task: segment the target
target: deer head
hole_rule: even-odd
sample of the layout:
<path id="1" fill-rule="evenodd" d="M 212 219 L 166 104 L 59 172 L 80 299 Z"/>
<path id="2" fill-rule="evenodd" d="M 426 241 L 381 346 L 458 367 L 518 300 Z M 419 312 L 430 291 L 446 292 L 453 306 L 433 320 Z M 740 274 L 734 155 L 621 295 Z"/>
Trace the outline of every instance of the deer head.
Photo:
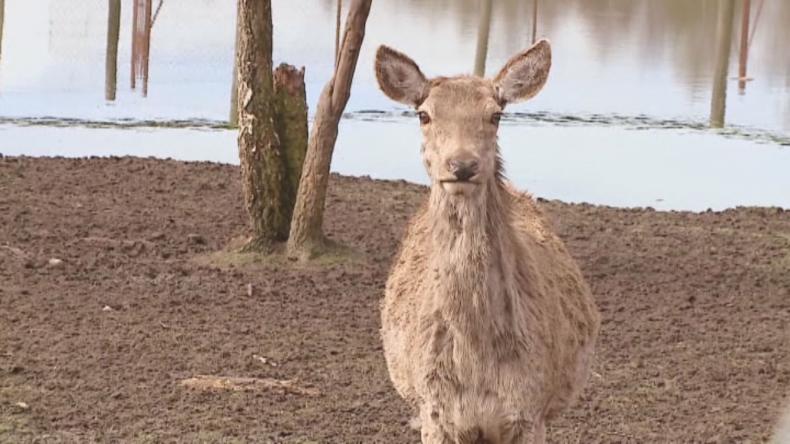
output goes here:
<path id="1" fill-rule="evenodd" d="M 483 193 L 502 178 L 502 167 L 497 144 L 497 135 L 500 118 L 506 105 L 523 101 L 535 96 L 546 82 L 551 64 L 551 53 L 549 41 L 541 40 L 528 49 L 512 57 L 493 79 L 470 76 L 442 77 L 427 79 L 414 61 L 404 54 L 385 46 L 380 46 L 376 54 L 375 69 L 379 86 L 388 97 L 398 102 L 414 107 L 418 115 L 422 131 L 422 158 L 434 188 L 455 197 L 466 198 Z"/>

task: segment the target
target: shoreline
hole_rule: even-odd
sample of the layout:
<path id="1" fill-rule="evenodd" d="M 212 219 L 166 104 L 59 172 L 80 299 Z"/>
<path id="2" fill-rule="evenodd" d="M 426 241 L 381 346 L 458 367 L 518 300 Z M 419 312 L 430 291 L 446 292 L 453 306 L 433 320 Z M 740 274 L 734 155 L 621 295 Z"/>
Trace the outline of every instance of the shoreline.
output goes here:
<path id="1" fill-rule="evenodd" d="M 559 204 L 599 207 L 603 209 L 634 211 L 653 211 L 663 213 L 686 213 L 693 214 L 716 213 L 725 213 L 730 211 L 749 210 L 759 210 L 774 211 L 778 213 L 790 212 L 790 207 L 785 207 L 774 205 L 737 205 L 721 209 L 687 210 L 655 208 L 651 206 L 620 206 L 579 201 L 569 201 L 558 199 L 542 197 L 534 194 L 528 189 L 517 187 L 518 191 L 527 192 L 541 203 L 552 202 Z M 40 156 L 22 155 L 6 155 L 0 151 L 0 160 L 25 159 L 33 160 L 38 159 L 67 160 L 81 161 L 92 160 L 114 160 L 135 159 L 147 161 L 175 162 L 189 164 L 204 164 L 235 168 L 239 167 L 238 163 L 230 163 L 212 160 L 183 160 L 170 157 L 123 155 L 79 156 L 47 155 Z M 330 174 L 339 178 L 367 180 L 375 182 L 406 184 L 427 189 L 427 185 L 403 179 L 378 178 L 367 175 L 356 175 L 344 174 L 332 171 Z"/>

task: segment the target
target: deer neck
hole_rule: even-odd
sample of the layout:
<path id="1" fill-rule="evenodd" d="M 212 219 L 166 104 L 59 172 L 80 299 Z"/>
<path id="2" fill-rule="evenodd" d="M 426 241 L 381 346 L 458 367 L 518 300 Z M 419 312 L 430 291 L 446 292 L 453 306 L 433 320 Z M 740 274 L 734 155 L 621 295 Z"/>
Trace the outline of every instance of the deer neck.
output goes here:
<path id="1" fill-rule="evenodd" d="M 431 193 L 429 208 L 431 224 L 431 270 L 435 271 L 434 290 L 436 307 L 448 321 L 463 329 L 478 329 L 485 325 L 492 325 L 489 321 L 509 315 L 517 256 L 516 251 L 517 242 L 510 220 L 510 197 L 498 180 L 494 179 L 488 184 L 482 195 L 475 199 L 453 199 L 434 186 Z"/>

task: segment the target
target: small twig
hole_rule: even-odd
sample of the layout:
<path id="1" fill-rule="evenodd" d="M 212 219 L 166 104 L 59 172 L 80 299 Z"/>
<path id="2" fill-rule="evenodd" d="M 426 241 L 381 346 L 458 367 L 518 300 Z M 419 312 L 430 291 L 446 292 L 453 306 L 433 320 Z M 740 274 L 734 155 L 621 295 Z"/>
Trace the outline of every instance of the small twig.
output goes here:
<path id="1" fill-rule="evenodd" d="M 163 3 L 164 0 L 160 0 L 160 1 L 151 20 L 149 28 L 153 28 L 155 22 L 159 14 L 162 7 Z"/>
<path id="2" fill-rule="evenodd" d="M 272 389 L 300 395 L 311 396 L 319 396 L 320 392 L 318 389 L 299 386 L 297 379 L 281 380 L 270 378 L 234 377 L 230 377 L 203 375 L 199 375 L 195 377 L 182 380 L 180 384 L 191 388 L 213 390 L 248 391 L 258 389 Z"/>
<path id="3" fill-rule="evenodd" d="M 753 23 L 751 29 L 750 35 L 749 36 L 747 46 L 749 50 L 751 47 L 752 41 L 754 37 L 761 14 L 762 10 L 763 10 L 764 0 L 761 0 Z"/>

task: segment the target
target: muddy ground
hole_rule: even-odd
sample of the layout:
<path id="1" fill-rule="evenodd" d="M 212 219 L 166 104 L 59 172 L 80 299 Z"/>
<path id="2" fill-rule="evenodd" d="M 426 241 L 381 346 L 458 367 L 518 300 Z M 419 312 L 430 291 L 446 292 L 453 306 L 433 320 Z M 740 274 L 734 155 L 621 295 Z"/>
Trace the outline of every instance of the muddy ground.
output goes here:
<path id="1" fill-rule="evenodd" d="M 390 386 L 378 335 L 378 305 L 391 261 L 408 218 L 427 193 L 425 188 L 410 184 L 333 176 L 325 227 L 332 238 L 358 251 L 353 263 L 339 261 L 305 268 L 286 263 L 211 265 L 204 260 L 246 230 L 238 168 L 224 165 L 129 158 L 76 160 L 0 158 L 0 442 L 250 442 L 405 443 L 419 440 L 408 424 L 410 412 Z M 783 399 L 790 390 L 787 329 L 790 312 L 790 211 L 750 208 L 700 214 L 659 212 L 546 202 L 542 204 L 589 279 L 604 317 L 593 377 L 579 404 L 550 426 L 550 442 L 761 442 L 767 440 Z M 180 384 L 197 374 L 293 380 L 297 390 L 252 384 L 237 390 L 205 390 Z"/>

